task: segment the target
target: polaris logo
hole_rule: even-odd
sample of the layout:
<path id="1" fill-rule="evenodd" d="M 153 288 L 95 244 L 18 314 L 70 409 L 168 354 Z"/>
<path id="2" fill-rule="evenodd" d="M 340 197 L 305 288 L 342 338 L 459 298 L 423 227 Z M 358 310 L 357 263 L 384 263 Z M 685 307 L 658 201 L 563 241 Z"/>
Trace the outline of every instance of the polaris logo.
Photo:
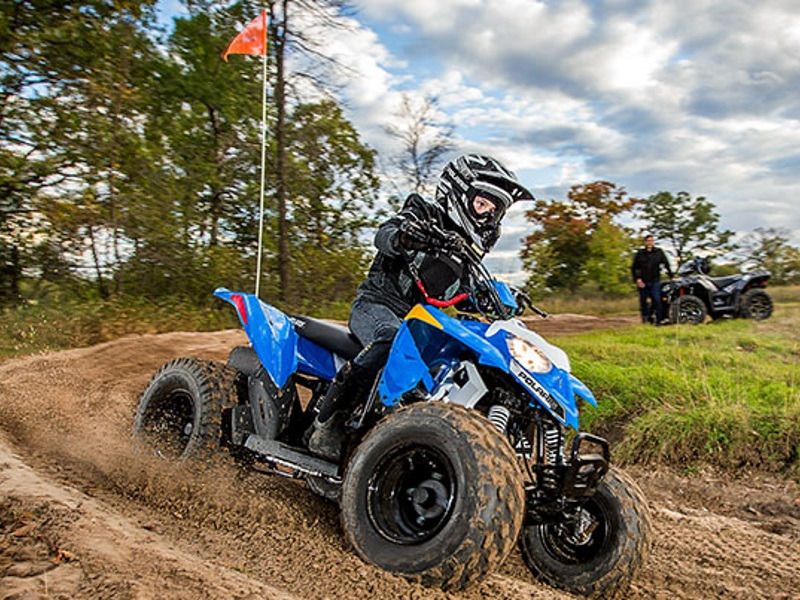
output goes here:
<path id="1" fill-rule="evenodd" d="M 565 413 L 564 408 L 520 365 L 516 361 L 512 360 L 510 366 L 511 373 L 516 376 L 527 390 L 542 404 L 548 408 L 561 419 L 564 419 Z"/>

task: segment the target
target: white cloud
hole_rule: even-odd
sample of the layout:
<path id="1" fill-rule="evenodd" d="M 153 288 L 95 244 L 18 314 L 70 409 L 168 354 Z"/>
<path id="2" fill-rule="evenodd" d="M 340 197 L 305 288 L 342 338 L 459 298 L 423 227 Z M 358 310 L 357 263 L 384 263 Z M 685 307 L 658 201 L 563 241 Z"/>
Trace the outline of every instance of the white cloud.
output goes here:
<path id="1" fill-rule="evenodd" d="M 778 225 L 800 233 L 800 211 L 795 200 L 800 194 L 800 12 L 793 0 L 765 0 L 756 4 L 739 0 L 699 0 L 689 3 L 630 0 L 545 2 L 540 0 L 481 1 L 477 0 L 408 0 L 364 0 L 361 4 L 357 31 L 334 42 L 361 75 L 344 79 L 354 121 L 370 143 L 381 150 L 392 149 L 382 125 L 392 122 L 402 92 L 436 95 L 457 127 L 459 149 L 493 154 L 518 171 L 528 185 L 546 196 L 561 197 L 571 185 L 602 178 L 623 186 L 633 195 L 647 195 L 663 190 L 707 196 L 721 215 L 722 226 L 743 231 Z M 507 231 L 498 247 L 516 243 L 509 235 L 526 226 L 520 213 L 509 215 Z"/>

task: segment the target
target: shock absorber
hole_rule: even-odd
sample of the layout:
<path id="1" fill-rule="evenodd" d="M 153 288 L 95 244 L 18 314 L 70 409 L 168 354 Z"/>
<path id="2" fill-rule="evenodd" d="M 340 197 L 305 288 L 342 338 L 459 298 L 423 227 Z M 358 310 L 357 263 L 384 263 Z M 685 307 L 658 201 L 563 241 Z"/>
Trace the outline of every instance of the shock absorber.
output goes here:
<path id="1" fill-rule="evenodd" d="M 557 465 L 560 461 L 560 434 L 558 426 L 549 423 L 545 423 L 544 428 L 544 434 L 545 450 L 547 458 L 547 463 L 551 465 Z"/>
<path id="2" fill-rule="evenodd" d="M 562 462 L 561 458 L 560 445 L 561 437 L 558 425 L 545 421 L 542 422 L 540 431 L 542 432 L 543 450 L 546 466 L 541 472 L 541 478 L 540 482 L 543 488 L 547 488 L 555 490 L 560 489 L 560 480 L 558 476 L 557 471 L 554 467 Z"/>
<path id="3" fill-rule="evenodd" d="M 491 406 L 488 412 L 488 419 L 502 434 L 506 434 L 508 424 L 511 414 L 508 408 L 502 405 L 496 404 Z"/>

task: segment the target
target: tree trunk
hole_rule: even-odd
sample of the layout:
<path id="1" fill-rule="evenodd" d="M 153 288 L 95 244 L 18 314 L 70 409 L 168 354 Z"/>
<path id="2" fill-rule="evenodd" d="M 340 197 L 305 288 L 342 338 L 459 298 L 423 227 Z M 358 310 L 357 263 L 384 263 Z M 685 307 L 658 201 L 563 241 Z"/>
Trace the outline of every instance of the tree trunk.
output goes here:
<path id="1" fill-rule="evenodd" d="M 13 304 L 19 303 L 20 299 L 20 290 L 19 286 L 21 273 L 22 271 L 20 254 L 18 245 L 14 244 L 11 249 L 10 288 L 9 286 L 10 297 Z"/>
<path id="2" fill-rule="evenodd" d="M 214 156 L 215 176 L 214 187 L 210 202 L 209 212 L 210 224 L 209 246 L 214 247 L 218 246 L 219 230 L 219 225 L 222 211 L 223 191 L 221 183 L 222 179 L 223 162 L 222 151 L 222 144 L 221 140 L 222 134 L 218 120 L 216 111 L 213 106 L 207 105 L 207 108 L 214 138 Z"/>
<path id="3" fill-rule="evenodd" d="M 288 28 L 288 18 L 289 0 L 282 0 L 282 22 L 274 28 L 275 34 L 274 41 L 276 68 L 276 80 L 275 99 L 277 115 L 276 122 L 277 165 L 277 187 L 276 191 L 278 211 L 279 282 L 280 296 L 280 301 L 287 302 L 290 295 L 290 268 L 289 237 L 287 210 L 286 139 L 286 95 L 285 62 L 286 40 Z"/>
<path id="4" fill-rule="evenodd" d="M 90 224 L 87 228 L 87 233 L 91 243 L 90 247 L 97 279 L 98 290 L 102 299 L 108 299 L 109 293 L 104 281 L 102 272 L 96 247 L 96 242 L 94 234 L 94 227 Z"/>

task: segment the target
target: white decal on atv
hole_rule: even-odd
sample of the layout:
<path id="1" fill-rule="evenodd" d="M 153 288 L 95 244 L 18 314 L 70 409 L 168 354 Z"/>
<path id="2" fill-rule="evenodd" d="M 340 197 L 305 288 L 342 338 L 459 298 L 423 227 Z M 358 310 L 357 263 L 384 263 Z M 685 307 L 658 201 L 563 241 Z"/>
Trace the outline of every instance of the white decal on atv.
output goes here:
<path id="1" fill-rule="evenodd" d="M 563 419 L 565 413 L 564 408 L 554 399 L 550 393 L 545 390 L 519 363 L 512 359 L 510 366 L 511 371 L 520 381 L 533 396 L 557 415 Z"/>

